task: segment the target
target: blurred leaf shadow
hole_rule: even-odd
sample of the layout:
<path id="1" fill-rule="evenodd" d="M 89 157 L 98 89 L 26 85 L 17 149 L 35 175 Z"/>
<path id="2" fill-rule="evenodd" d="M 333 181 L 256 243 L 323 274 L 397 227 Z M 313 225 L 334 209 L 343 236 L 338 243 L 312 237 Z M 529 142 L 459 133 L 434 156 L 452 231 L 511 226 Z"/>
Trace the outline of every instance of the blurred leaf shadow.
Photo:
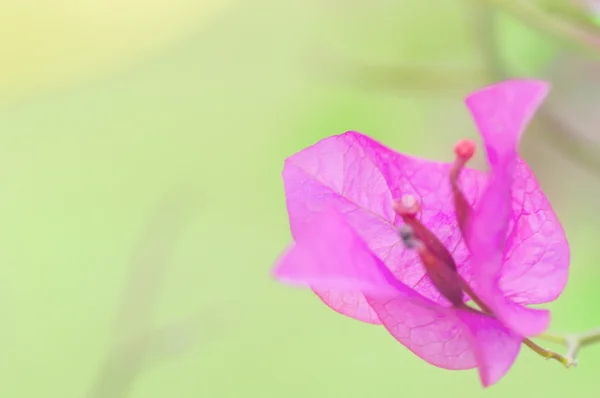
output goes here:
<path id="1" fill-rule="evenodd" d="M 596 128 L 600 123 L 600 114 L 597 110 L 600 104 L 600 50 L 596 51 L 596 57 L 589 57 L 588 52 L 578 51 L 559 41 L 560 55 L 549 64 L 545 71 L 540 71 L 540 77 L 549 80 L 553 86 L 550 96 L 538 112 L 532 134 L 535 143 L 545 145 L 560 153 L 573 164 L 600 179 L 600 133 Z M 497 16 L 502 10 L 485 2 L 467 2 L 465 9 L 465 21 L 470 25 L 476 49 L 479 53 L 483 63 L 482 67 L 449 68 L 437 65 L 410 66 L 406 65 L 351 65 L 345 77 L 352 84 L 368 90 L 389 91 L 408 95 L 451 96 L 462 95 L 483 85 L 517 76 L 513 75 L 503 60 L 497 23 Z M 582 20 L 581 10 L 573 6 L 560 8 L 555 3 L 553 12 L 563 11 L 571 24 Z M 600 28 L 594 26 L 593 32 L 599 32 L 593 39 L 600 42 Z M 582 25 L 589 30 L 591 25 L 588 19 Z M 538 162 L 545 162 L 539 157 Z"/>
<path id="2" fill-rule="evenodd" d="M 160 296 L 170 260 L 181 237 L 191 219 L 192 211 L 196 204 L 187 190 L 172 191 L 158 207 L 146 226 L 132 254 L 129 269 L 118 305 L 115 321 L 113 342 L 95 380 L 91 386 L 86 396 L 90 398 L 121 398 L 128 395 L 137 376 L 150 365 L 155 365 L 167 360 L 176 358 L 188 352 L 202 340 L 217 337 L 214 333 L 217 329 L 222 332 L 222 319 L 215 319 L 214 308 L 203 309 L 170 325 L 158 328 L 152 326 L 152 315 Z M 212 325 L 209 331 L 208 324 Z"/>

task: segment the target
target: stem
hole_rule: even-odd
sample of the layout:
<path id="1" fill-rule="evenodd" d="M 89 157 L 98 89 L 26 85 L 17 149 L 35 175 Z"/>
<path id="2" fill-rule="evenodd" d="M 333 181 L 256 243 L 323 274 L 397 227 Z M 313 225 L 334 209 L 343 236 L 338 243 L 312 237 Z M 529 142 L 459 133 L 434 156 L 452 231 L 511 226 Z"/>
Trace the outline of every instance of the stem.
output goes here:
<path id="1" fill-rule="evenodd" d="M 595 328 L 585 332 L 577 334 L 567 334 L 563 335 L 547 333 L 536 337 L 540 339 L 563 345 L 567 348 L 566 358 L 570 360 L 572 364 L 577 364 L 577 356 L 581 348 L 600 342 L 600 328 Z"/>
<path id="2" fill-rule="evenodd" d="M 585 346 L 600 342 L 600 328 L 596 328 L 596 329 L 591 330 L 580 335 L 579 338 L 579 342 L 580 346 Z"/>
<path id="3" fill-rule="evenodd" d="M 115 340 L 101 368 L 87 394 L 88 398 L 121 398 L 128 395 L 136 378 L 143 369 L 152 347 L 161 342 L 157 333 L 151 328 L 152 314 L 160 295 L 164 278 L 168 269 L 169 260 L 184 229 L 188 223 L 190 204 L 185 201 L 189 196 L 177 191 L 168 197 L 149 222 L 144 235 L 134 251 L 127 279 L 120 299 L 115 326 Z"/>
<path id="4" fill-rule="evenodd" d="M 484 3 L 472 5 L 473 17 L 473 22 L 475 33 L 476 41 L 483 59 L 484 67 L 487 71 L 488 76 L 492 81 L 505 79 L 507 75 L 503 61 L 499 49 L 500 47 L 496 33 L 497 19 L 498 13 L 495 7 Z"/>
<path id="5" fill-rule="evenodd" d="M 571 367 L 576 365 L 574 358 L 568 355 L 561 355 L 555 352 L 541 347 L 529 339 L 524 339 L 523 342 L 526 346 L 533 350 L 534 352 L 547 359 L 552 359 L 556 360 L 562 364 L 567 368 Z"/>
<path id="6" fill-rule="evenodd" d="M 449 91 L 463 91 L 464 87 L 472 85 L 473 78 L 480 76 L 485 72 L 480 68 L 451 68 L 434 65 L 422 65 L 418 66 L 408 65 L 363 65 L 352 71 L 352 79 L 361 86 L 375 87 L 376 89 L 395 90 L 399 88 L 404 91 L 413 91 L 417 93 L 428 92 L 432 92 L 439 93 L 441 88 L 444 92 Z M 339 77 L 339 68 L 335 71 L 337 79 Z"/>
<path id="7" fill-rule="evenodd" d="M 575 44 L 583 50 L 597 57 L 600 56 L 600 37 L 593 32 L 591 28 L 584 28 L 573 23 L 566 19 L 558 17 L 548 12 L 531 1 L 517 0 L 477 0 L 481 4 L 497 7 L 510 14 L 530 26 L 557 39 Z"/>

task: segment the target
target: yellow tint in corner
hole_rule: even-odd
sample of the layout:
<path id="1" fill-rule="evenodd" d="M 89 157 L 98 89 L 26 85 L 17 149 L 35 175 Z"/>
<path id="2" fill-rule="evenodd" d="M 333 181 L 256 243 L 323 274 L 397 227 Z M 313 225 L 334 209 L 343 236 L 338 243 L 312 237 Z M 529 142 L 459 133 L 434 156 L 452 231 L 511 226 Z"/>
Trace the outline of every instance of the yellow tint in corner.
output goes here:
<path id="1" fill-rule="evenodd" d="M 2 50 L 0 73 L 0 103 L 22 98 L 112 70 L 160 48 L 202 26 L 232 2 L 228 0 L 107 0 L 102 1 L 84 0 L 38 0 L 34 2 L 15 2 L 3 5 L 0 15 L 0 46 Z"/>

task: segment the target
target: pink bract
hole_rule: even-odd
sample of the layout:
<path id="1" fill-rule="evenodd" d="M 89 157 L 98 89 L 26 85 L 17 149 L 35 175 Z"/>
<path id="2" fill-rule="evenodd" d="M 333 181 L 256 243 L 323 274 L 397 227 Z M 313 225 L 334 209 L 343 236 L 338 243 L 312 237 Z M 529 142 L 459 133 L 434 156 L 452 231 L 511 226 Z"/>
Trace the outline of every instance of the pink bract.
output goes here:
<path id="1" fill-rule="evenodd" d="M 336 311 L 364 322 L 383 325 L 399 341 L 424 360 L 446 369 L 468 369 L 478 366 L 483 385 L 491 385 L 502 377 L 516 358 L 522 338 L 544 332 L 550 319 L 547 311 L 529 309 L 524 305 L 548 302 L 557 298 L 565 287 L 568 272 L 569 250 L 563 230 L 531 171 L 517 153 L 520 135 L 548 91 L 546 83 L 533 80 L 509 80 L 483 89 L 469 96 L 466 101 L 482 137 L 490 166 L 488 174 L 466 168 L 460 174 L 460 188 L 473 209 L 468 225 L 466 243 L 459 229 L 448 175 L 453 164 L 428 160 L 398 153 L 355 131 L 327 138 L 287 159 L 283 174 L 291 230 L 295 242 L 280 260 L 274 274 L 281 281 L 311 287 L 326 304 Z M 460 274 L 494 312 L 494 317 L 453 308 L 432 284 L 415 252 L 405 248 L 396 233 L 403 220 L 393 211 L 393 200 L 406 194 L 414 195 L 421 204 L 420 220 L 451 252 Z"/>

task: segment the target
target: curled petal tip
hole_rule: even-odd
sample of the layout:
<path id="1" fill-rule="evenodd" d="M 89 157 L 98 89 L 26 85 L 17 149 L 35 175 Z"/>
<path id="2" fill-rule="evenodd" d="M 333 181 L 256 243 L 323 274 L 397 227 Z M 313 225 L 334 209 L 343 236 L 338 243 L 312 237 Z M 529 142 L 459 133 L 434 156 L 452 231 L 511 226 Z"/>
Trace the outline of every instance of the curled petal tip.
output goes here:
<path id="1" fill-rule="evenodd" d="M 551 89 L 551 83 L 548 81 L 537 79 L 516 78 L 518 79 L 509 79 L 486 86 L 478 90 L 467 96 L 467 100 L 477 96 L 488 91 L 498 91 L 496 90 L 507 91 L 528 92 L 534 94 L 543 98 L 548 94 Z"/>

